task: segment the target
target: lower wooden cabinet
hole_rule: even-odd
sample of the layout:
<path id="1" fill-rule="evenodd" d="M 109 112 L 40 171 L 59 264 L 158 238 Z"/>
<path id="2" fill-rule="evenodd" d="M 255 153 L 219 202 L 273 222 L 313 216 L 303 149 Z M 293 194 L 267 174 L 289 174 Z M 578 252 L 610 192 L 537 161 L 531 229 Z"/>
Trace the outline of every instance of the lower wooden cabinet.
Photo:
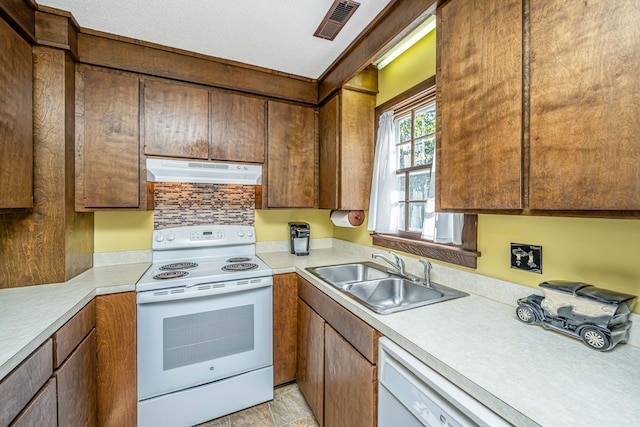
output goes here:
<path id="1" fill-rule="evenodd" d="M 298 278 L 298 352 L 297 381 L 300 389 L 312 410 L 320 426 L 329 427 L 372 427 L 377 425 L 377 347 L 380 334 L 356 316 L 345 309 L 304 279 Z"/>
<path id="2" fill-rule="evenodd" d="M 17 418 L 12 423 L 10 427 L 54 427 L 58 426 L 57 419 L 56 380 L 52 377 Z"/>
<path id="3" fill-rule="evenodd" d="M 76 427 L 111 426 L 135 426 L 137 421 L 136 342 L 136 292 L 128 292 L 98 296 L 67 322 L 50 338 L 6 377 L 0 381 L 0 427 L 14 426 L 27 427 L 69 426 Z"/>
<path id="4" fill-rule="evenodd" d="M 136 292 L 121 293 L 96 296 L 96 332 L 98 371 L 97 400 L 98 414 L 98 426 L 112 426 L 117 427 L 137 425 L 137 384 L 136 333 Z"/>
<path id="5" fill-rule="evenodd" d="M 298 300 L 298 344 L 296 381 L 320 426 L 324 426 L 324 335 L 325 321 L 302 300 Z"/>
<path id="6" fill-rule="evenodd" d="M 324 426 L 354 427 L 359 426 L 376 426 L 377 396 L 377 371 L 376 365 L 372 364 L 357 351 L 340 335 L 330 325 L 325 325 L 325 356 L 324 379 L 325 386 L 324 395 Z"/>
<path id="7" fill-rule="evenodd" d="M 274 385 L 276 386 L 290 382 L 295 381 L 296 377 L 297 327 L 297 273 L 273 275 L 273 351 Z"/>
<path id="8" fill-rule="evenodd" d="M 3 379 L 0 382 L 0 427 L 5 427 L 11 424 L 13 420 L 20 415 L 22 411 L 32 406 L 33 399 L 39 392 L 44 384 L 46 384 L 52 374 L 53 361 L 52 340 L 48 339 L 16 368 Z"/>
<path id="9" fill-rule="evenodd" d="M 54 374 L 57 384 L 58 427 L 74 426 L 92 427 L 97 425 L 96 385 L 96 350 L 95 329 L 89 334 Z"/>

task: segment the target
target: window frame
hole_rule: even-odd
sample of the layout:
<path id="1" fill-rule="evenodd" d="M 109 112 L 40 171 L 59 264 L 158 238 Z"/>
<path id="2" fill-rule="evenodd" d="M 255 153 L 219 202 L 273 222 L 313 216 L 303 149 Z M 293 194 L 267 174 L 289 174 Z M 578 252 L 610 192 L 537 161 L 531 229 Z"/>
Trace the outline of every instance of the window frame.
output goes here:
<path id="1" fill-rule="evenodd" d="M 464 214 L 464 225 L 461 245 L 437 243 L 421 238 L 421 233 L 408 233 L 403 231 L 393 234 L 371 233 L 373 245 L 404 252 L 474 269 L 477 267 L 477 258 L 481 255 L 477 250 L 477 214 Z M 400 111 L 408 109 L 423 102 L 425 97 L 435 95 L 436 78 L 433 76 L 378 106 L 375 109 L 375 123 L 378 123 L 381 115 L 388 110 Z M 436 121 L 436 145 L 438 142 L 438 125 Z M 377 142 L 377 125 L 375 129 Z"/>
<path id="2" fill-rule="evenodd" d="M 427 199 L 426 193 L 422 199 L 412 199 L 410 192 L 410 176 L 417 171 L 424 171 L 430 175 L 434 163 L 419 165 L 414 165 L 415 157 L 416 140 L 423 139 L 425 140 L 432 136 L 435 139 L 436 132 L 415 137 L 415 113 L 432 105 L 435 107 L 435 86 L 433 88 L 423 92 L 418 96 L 414 97 L 410 102 L 406 102 L 399 106 L 394 106 L 394 128 L 396 120 L 402 120 L 407 117 L 411 117 L 411 138 L 405 141 L 395 141 L 396 151 L 402 145 L 409 143 L 411 144 L 411 165 L 403 168 L 396 168 L 396 176 L 404 175 L 405 181 L 405 196 L 403 200 L 398 201 L 404 205 L 403 211 L 404 221 L 404 229 L 398 231 L 398 235 L 414 239 L 421 240 L 421 235 L 422 231 L 411 231 L 410 226 L 410 203 L 426 203 Z"/>

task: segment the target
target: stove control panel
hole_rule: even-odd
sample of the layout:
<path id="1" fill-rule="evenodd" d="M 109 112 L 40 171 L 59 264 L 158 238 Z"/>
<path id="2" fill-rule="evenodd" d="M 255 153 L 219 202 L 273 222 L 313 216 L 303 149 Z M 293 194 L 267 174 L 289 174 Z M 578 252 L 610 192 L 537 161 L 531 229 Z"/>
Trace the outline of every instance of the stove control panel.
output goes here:
<path id="1" fill-rule="evenodd" d="M 229 225 L 200 225 L 196 226 L 190 226 L 167 228 L 153 231 L 152 250 L 165 250 L 189 248 L 222 246 L 251 244 L 255 243 L 255 229 L 251 226 Z"/>

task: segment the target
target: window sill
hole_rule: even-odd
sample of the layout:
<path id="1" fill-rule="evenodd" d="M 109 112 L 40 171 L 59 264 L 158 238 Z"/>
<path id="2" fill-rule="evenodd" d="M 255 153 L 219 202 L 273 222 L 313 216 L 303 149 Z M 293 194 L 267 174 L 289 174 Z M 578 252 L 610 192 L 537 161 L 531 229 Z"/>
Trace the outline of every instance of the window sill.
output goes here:
<path id="1" fill-rule="evenodd" d="M 481 254 L 476 251 L 466 250 L 458 246 L 409 239 L 391 235 L 374 233 L 370 235 L 373 237 L 373 245 L 404 252 L 453 264 L 474 269 L 477 267 L 477 259 Z"/>

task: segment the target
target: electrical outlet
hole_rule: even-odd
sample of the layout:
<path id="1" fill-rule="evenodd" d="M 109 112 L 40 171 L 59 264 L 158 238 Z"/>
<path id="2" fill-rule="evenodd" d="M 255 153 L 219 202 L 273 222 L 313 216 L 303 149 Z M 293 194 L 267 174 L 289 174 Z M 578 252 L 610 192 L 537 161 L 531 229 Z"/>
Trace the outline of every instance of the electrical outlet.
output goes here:
<path id="1" fill-rule="evenodd" d="M 511 268 L 540 274 L 542 273 L 542 247 L 538 246 L 515 243 L 511 243 L 510 262 Z"/>

